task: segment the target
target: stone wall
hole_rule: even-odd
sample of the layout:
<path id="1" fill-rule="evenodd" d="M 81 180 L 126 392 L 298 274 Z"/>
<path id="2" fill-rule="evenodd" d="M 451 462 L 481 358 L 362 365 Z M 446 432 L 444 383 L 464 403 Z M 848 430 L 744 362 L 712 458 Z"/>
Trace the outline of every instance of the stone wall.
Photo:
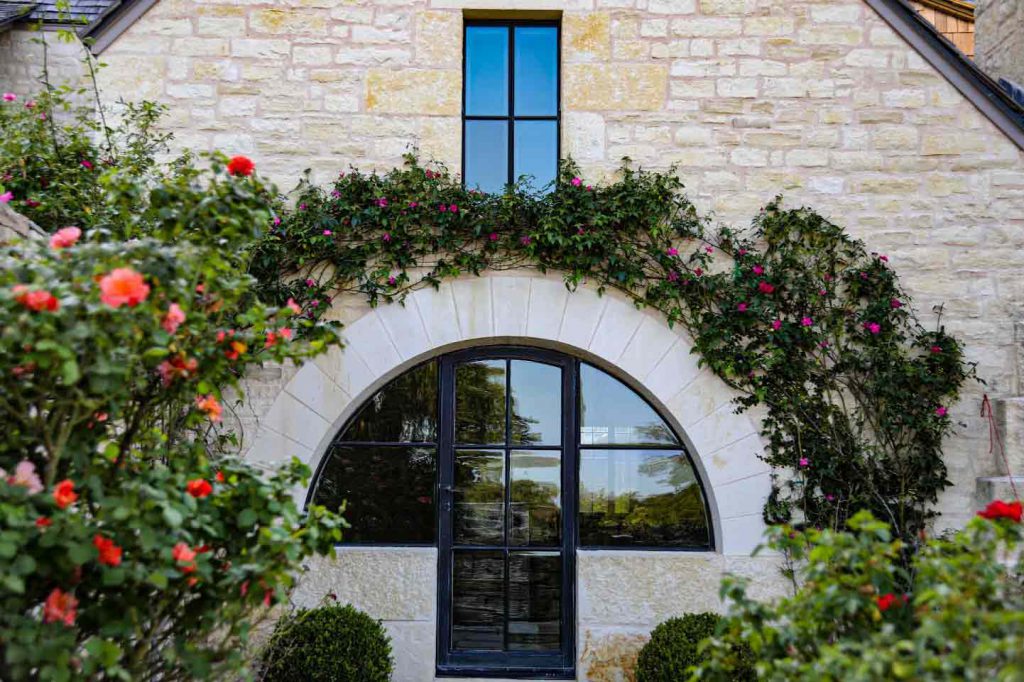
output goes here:
<path id="1" fill-rule="evenodd" d="M 1024 86 L 1024 0 L 977 0 L 975 13 L 976 17 L 976 60 L 981 68 L 994 77 L 1011 80 Z"/>
<path id="2" fill-rule="evenodd" d="M 25 97 L 41 89 L 44 45 L 39 41 L 46 41 L 47 61 L 51 82 L 55 84 L 67 84 L 76 89 L 87 72 L 82 61 L 85 55 L 83 46 L 77 42 L 61 42 L 56 31 L 36 31 L 19 28 L 0 33 L 0 90 L 15 92 Z"/>

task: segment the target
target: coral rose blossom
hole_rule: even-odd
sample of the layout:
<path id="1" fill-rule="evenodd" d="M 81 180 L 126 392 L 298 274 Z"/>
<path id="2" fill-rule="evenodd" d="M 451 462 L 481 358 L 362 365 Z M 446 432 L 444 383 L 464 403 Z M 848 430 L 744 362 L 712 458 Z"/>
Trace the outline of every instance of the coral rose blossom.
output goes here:
<path id="1" fill-rule="evenodd" d="M 15 296 L 15 300 L 26 308 L 38 312 L 46 311 L 51 312 L 56 312 L 59 308 L 59 301 L 49 292 L 45 290 L 31 290 L 27 287 L 23 285 L 17 285 L 12 289 Z"/>
<path id="2" fill-rule="evenodd" d="M 198 554 L 184 542 L 179 542 L 172 548 L 172 557 L 178 564 L 178 570 L 186 574 L 192 573 L 196 571 L 195 557 Z"/>
<path id="3" fill-rule="evenodd" d="M 100 279 L 101 301 L 105 304 L 115 308 L 125 305 L 133 307 L 146 300 L 151 288 L 146 284 L 142 275 L 131 268 L 117 268 Z"/>
<path id="4" fill-rule="evenodd" d="M 222 413 L 222 407 L 217 399 L 213 394 L 202 396 L 197 396 L 195 400 L 197 408 L 207 416 L 212 422 L 220 422 Z"/>
<path id="5" fill-rule="evenodd" d="M 186 492 L 194 498 L 204 498 L 213 492 L 213 487 L 206 479 L 195 479 L 194 480 L 188 481 L 186 485 Z"/>
<path id="6" fill-rule="evenodd" d="M 82 232 L 80 228 L 72 226 L 68 226 L 61 229 L 51 236 L 49 244 L 52 248 L 59 249 L 71 247 L 76 243 L 81 236 Z"/>
<path id="7" fill-rule="evenodd" d="M 113 567 L 120 565 L 122 556 L 122 550 L 112 539 L 106 538 L 99 534 L 95 534 L 93 540 L 93 544 L 99 552 L 98 561 L 102 564 Z"/>
<path id="8" fill-rule="evenodd" d="M 74 491 L 74 483 L 68 479 L 60 481 L 54 488 L 53 495 L 55 502 L 60 509 L 64 509 L 71 505 L 78 499 L 78 495 Z"/>
<path id="9" fill-rule="evenodd" d="M 73 595 L 64 592 L 58 588 L 54 588 L 48 596 L 44 604 L 43 611 L 43 621 L 46 623 L 62 623 L 67 626 L 73 626 L 77 615 L 78 600 Z"/>
<path id="10" fill-rule="evenodd" d="M 250 158 L 240 155 L 231 158 L 227 166 L 228 173 L 235 176 L 249 176 L 253 173 L 255 166 Z"/>
<path id="11" fill-rule="evenodd" d="M 978 516 L 991 520 L 995 520 L 1003 518 L 1009 519 L 1016 523 L 1020 523 L 1022 518 L 1022 503 L 1018 501 L 1007 503 L 1001 500 L 995 500 L 986 507 L 984 511 L 978 512 Z"/>
<path id="12" fill-rule="evenodd" d="M 173 335 L 181 324 L 185 321 L 186 317 L 185 313 L 177 303 L 171 303 L 167 312 L 161 322 L 162 328 L 169 334 Z"/>

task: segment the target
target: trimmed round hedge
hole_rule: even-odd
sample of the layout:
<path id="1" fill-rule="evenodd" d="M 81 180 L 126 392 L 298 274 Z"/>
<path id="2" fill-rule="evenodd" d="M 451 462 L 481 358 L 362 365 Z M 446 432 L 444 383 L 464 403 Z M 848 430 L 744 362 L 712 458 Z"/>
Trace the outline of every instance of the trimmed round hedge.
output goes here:
<path id="1" fill-rule="evenodd" d="M 705 612 L 670 619 L 660 624 L 654 629 L 650 640 L 640 651 L 636 672 L 636 682 L 679 682 L 690 678 L 688 669 L 701 663 L 704 657 L 699 652 L 699 645 L 701 641 L 714 635 L 721 618 L 718 614 Z M 750 650 L 741 653 L 740 658 L 750 666 L 735 672 L 735 680 L 756 680 Z"/>
<path id="2" fill-rule="evenodd" d="M 351 605 L 329 605 L 307 610 L 301 609 L 283 618 L 277 623 L 263 657 L 262 679 L 266 682 L 389 682 L 393 666 L 390 640 L 382 624 Z"/>

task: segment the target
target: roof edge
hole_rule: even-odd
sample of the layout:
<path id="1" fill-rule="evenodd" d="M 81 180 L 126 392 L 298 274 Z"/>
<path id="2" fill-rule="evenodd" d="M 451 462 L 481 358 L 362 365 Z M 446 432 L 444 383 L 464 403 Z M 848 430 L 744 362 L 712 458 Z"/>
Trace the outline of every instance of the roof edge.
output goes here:
<path id="1" fill-rule="evenodd" d="M 984 115 L 1012 141 L 1019 149 L 1024 150 L 1024 109 L 1019 108 L 995 81 L 975 65 L 903 0 L 864 0 L 867 4 L 919 53 L 921 57 L 936 69 Z"/>
<path id="2" fill-rule="evenodd" d="M 960 0 L 915 0 L 926 7 L 940 11 L 958 18 L 973 22 L 975 18 L 975 9 L 974 5 Z"/>
<path id="3" fill-rule="evenodd" d="M 79 37 L 84 40 L 90 39 L 89 48 L 93 55 L 98 56 L 105 50 L 155 4 L 159 0 L 123 0 L 112 5 L 91 23 L 79 32 Z"/>

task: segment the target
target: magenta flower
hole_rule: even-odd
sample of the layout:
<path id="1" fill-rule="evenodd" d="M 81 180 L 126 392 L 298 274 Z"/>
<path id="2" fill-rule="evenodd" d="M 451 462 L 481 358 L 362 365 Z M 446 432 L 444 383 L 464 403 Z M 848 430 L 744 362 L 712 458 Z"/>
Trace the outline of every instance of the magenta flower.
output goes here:
<path id="1" fill-rule="evenodd" d="M 307 209 L 307 205 L 304 203 L 303 203 L 299 205 L 299 209 L 300 211 L 304 211 Z"/>
<path id="2" fill-rule="evenodd" d="M 764 269 L 762 265 L 754 265 L 752 268 L 753 273 L 756 275 L 761 275 L 764 273 Z"/>
<path id="3" fill-rule="evenodd" d="M 5 204 L 10 202 L 13 198 L 13 194 L 10 190 L 1 194 L 0 195 L 0 204 Z"/>
<path id="4" fill-rule="evenodd" d="M 410 209 L 417 208 L 419 204 L 415 201 L 410 201 L 412 202 L 409 202 L 408 206 Z"/>
<path id="5" fill-rule="evenodd" d="M 5 102 L 12 102 L 17 99 L 17 95 L 12 92 L 4 92 L 2 97 Z"/>
<path id="6" fill-rule="evenodd" d="M 897 299 L 892 299 L 890 303 L 892 309 L 898 309 L 902 307 L 902 302 Z"/>
<path id="7" fill-rule="evenodd" d="M 392 237 L 391 237 L 390 233 L 384 233 L 382 236 L 382 240 L 385 242 L 390 242 Z"/>
<path id="8" fill-rule="evenodd" d="M 577 232 L 578 235 L 584 235 L 585 233 L 585 229 L 582 227 L 578 227 Z"/>
<path id="9" fill-rule="evenodd" d="M 668 281 L 670 282 L 674 282 L 678 281 L 679 277 L 679 276 L 678 272 L 674 271 L 670 271 L 667 277 Z"/>
<path id="10" fill-rule="evenodd" d="M 522 245 L 526 246 L 530 245 L 531 241 L 531 237 L 529 235 L 525 235 L 521 237 L 520 241 Z"/>
<path id="11" fill-rule="evenodd" d="M 813 319 L 810 317 L 804 316 L 801 321 L 801 325 L 804 327 L 809 327 L 813 325 Z"/>
<path id="12" fill-rule="evenodd" d="M 743 302 L 742 302 L 738 304 L 737 308 L 738 312 L 746 312 L 747 310 L 747 303 Z"/>
<path id="13" fill-rule="evenodd" d="M 938 354 L 942 352 L 942 348 L 940 346 L 934 345 L 930 348 L 931 353 L 936 354 Z"/>
<path id="14" fill-rule="evenodd" d="M 498 241 L 499 237 L 498 233 L 494 232 L 491 232 L 489 236 L 489 240 L 492 242 Z"/>
<path id="15" fill-rule="evenodd" d="M 826 289 L 821 289 L 817 292 L 820 296 L 824 296 L 828 293 Z"/>
<path id="16" fill-rule="evenodd" d="M 678 249 L 674 247 L 669 247 L 666 252 L 668 256 L 677 256 L 678 254 Z"/>
<path id="17" fill-rule="evenodd" d="M 273 225 L 275 226 L 279 226 L 282 222 L 280 217 L 275 215 L 272 221 Z"/>
<path id="18" fill-rule="evenodd" d="M 579 187 L 582 183 L 582 181 L 580 177 L 573 177 L 571 181 L 571 184 L 576 187 Z"/>
<path id="19" fill-rule="evenodd" d="M 323 230 L 323 235 L 326 236 L 330 236 L 332 235 L 332 231 L 328 229 L 324 229 L 326 230 Z"/>
<path id="20" fill-rule="evenodd" d="M 878 257 L 881 261 L 886 262 L 888 262 L 889 258 L 885 255 L 878 255 Z"/>
<path id="21" fill-rule="evenodd" d="M 459 207 L 455 204 L 454 203 L 449 206 L 449 211 L 453 213 L 457 213 L 459 211 Z"/>
<path id="22" fill-rule="evenodd" d="M 745 256 L 748 253 L 746 249 L 740 248 L 737 254 L 737 255 L 741 257 Z"/>
<path id="23" fill-rule="evenodd" d="M 830 502 L 834 501 L 835 498 L 834 495 L 828 494 L 826 494 L 825 497 L 826 500 Z"/>
<path id="24" fill-rule="evenodd" d="M 936 416 L 941 417 L 943 417 L 947 415 L 947 408 L 943 406 L 939 406 L 941 407 L 936 408 L 935 412 Z"/>
<path id="25" fill-rule="evenodd" d="M 304 283 L 308 286 L 306 287 L 311 287 L 315 286 L 316 282 L 311 278 L 307 278 Z"/>
<path id="26" fill-rule="evenodd" d="M 773 330 L 778 331 L 782 326 L 782 322 L 780 319 L 776 319 L 772 321 L 771 325 Z"/>
<path id="27" fill-rule="evenodd" d="M 381 208 L 386 208 L 388 205 L 388 199 L 385 197 L 381 197 L 376 200 L 376 205 Z"/>
<path id="28" fill-rule="evenodd" d="M 809 466 L 809 459 L 806 457 L 801 457 L 799 460 L 799 466 L 803 468 L 805 468 Z"/>
<path id="29" fill-rule="evenodd" d="M 705 246 L 705 250 L 708 254 L 712 254 L 714 251 L 713 247 L 709 246 Z"/>
<path id="30" fill-rule="evenodd" d="M 594 188 L 590 185 L 587 185 L 586 188 L 587 191 L 592 191 L 593 189 Z"/>
<path id="31" fill-rule="evenodd" d="M 442 212 L 446 212 L 447 210 L 447 205 L 442 203 L 442 204 L 439 205 L 439 211 Z"/>
<path id="32" fill-rule="evenodd" d="M 396 278 L 394 275 L 390 275 L 387 280 L 389 285 L 394 286 L 396 282 Z"/>
<path id="33" fill-rule="evenodd" d="M 758 289 L 760 293 L 765 294 L 770 294 L 774 292 L 775 286 L 766 281 L 761 280 L 758 285 Z"/>
<path id="34" fill-rule="evenodd" d="M 829 343 L 826 341 L 820 341 L 819 346 L 823 349 L 825 349 L 829 347 Z"/>
<path id="35" fill-rule="evenodd" d="M 340 198 L 341 194 L 339 190 L 335 189 L 331 191 L 331 196 L 334 198 Z"/>
<path id="36" fill-rule="evenodd" d="M 93 168 L 93 164 L 90 161 L 86 160 L 82 160 L 80 163 L 81 166 L 87 170 L 91 170 Z"/>
<path id="37" fill-rule="evenodd" d="M 880 333 L 881 328 L 879 324 L 874 322 L 865 322 L 863 327 L 871 333 L 871 334 L 876 335 Z"/>
<path id="38" fill-rule="evenodd" d="M 701 277 L 703 273 L 703 272 L 702 268 L 698 267 L 693 270 L 695 276 L 697 277 Z"/>
<path id="39" fill-rule="evenodd" d="M 37 105 L 37 104 L 35 100 L 30 100 L 25 103 L 25 108 L 30 109 L 34 109 Z"/>

